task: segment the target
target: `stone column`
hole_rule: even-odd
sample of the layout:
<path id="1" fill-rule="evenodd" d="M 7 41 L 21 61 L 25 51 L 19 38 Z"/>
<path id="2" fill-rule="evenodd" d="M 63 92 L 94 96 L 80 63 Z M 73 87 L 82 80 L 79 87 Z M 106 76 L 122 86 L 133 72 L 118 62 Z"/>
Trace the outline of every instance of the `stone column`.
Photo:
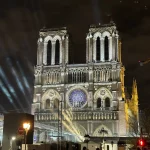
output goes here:
<path id="1" fill-rule="evenodd" d="M 58 42 L 60 42 L 60 46 L 59 53 L 60 54 L 59 57 L 59 64 L 62 64 L 62 55 L 64 54 L 63 51 L 62 45 L 62 41 L 62 40 Z"/>
<path id="2" fill-rule="evenodd" d="M 44 41 L 44 46 L 43 59 L 43 64 L 46 65 L 47 65 L 47 44 L 49 43 L 45 42 Z"/>
<path id="3" fill-rule="evenodd" d="M 117 34 L 115 38 L 116 38 L 116 61 L 120 60 L 119 59 L 119 48 L 118 50 L 119 46 L 118 44 L 119 44 L 118 40 L 119 36 Z"/>
<path id="4" fill-rule="evenodd" d="M 115 61 L 115 56 L 116 50 L 116 46 L 114 34 L 113 32 L 112 39 L 112 60 Z"/>
<path id="5" fill-rule="evenodd" d="M 40 65 L 40 41 L 38 39 L 37 46 L 37 65 Z"/>
<path id="6" fill-rule="evenodd" d="M 66 56 L 64 56 L 65 60 L 65 63 L 68 63 L 69 60 L 68 59 L 69 55 L 68 57 L 69 53 L 68 55 L 68 45 L 69 47 L 68 43 L 69 43 L 68 35 L 66 35 L 65 42 L 65 52 L 62 54 Z"/>
<path id="7" fill-rule="evenodd" d="M 89 47 L 89 38 L 87 34 L 86 41 L 86 63 L 90 62 Z"/>
<path id="8" fill-rule="evenodd" d="M 52 45 L 51 58 L 51 64 L 54 65 L 55 63 L 55 47 L 56 41 L 52 41 Z"/>
<path id="9" fill-rule="evenodd" d="M 90 123 L 91 122 L 87 121 L 87 134 L 90 134 Z"/>
<path id="10" fill-rule="evenodd" d="M 91 124 L 90 134 L 93 135 L 93 131 L 94 133 L 93 128 L 93 122 L 89 123 Z"/>
<path id="11" fill-rule="evenodd" d="M 111 72 L 112 78 L 111 76 L 113 82 L 114 80 L 114 69 L 112 69 L 112 74 Z"/>
<path id="12" fill-rule="evenodd" d="M 109 61 L 113 60 L 112 59 L 112 37 L 110 35 L 109 40 Z"/>
<path id="13" fill-rule="evenodd" d="M 101 45 L 100 50 L 100 51 L 101 55 L 100 53 L 101 58 L 100 59 L 101 61 L 105 61 L 104 58 L 104 38 L 101 37 L 100 42 L 101 42 L 100 47 Z"/>
<path id="14" fill-rule="evenodd" d="M 62 56 L 61 60 L 62 66 L 65 66 L 65 36 L 62 36 L 62 42 L 61 40 L 62 44 L 62 49 L 60 53 L 61 53 L 61 58 Z"/>

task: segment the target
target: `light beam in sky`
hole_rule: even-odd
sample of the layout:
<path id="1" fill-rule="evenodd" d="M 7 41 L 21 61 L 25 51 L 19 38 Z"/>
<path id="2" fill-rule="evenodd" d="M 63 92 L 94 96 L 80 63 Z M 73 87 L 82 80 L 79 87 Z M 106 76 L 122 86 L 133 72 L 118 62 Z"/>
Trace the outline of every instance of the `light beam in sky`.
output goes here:
<path id="1" fill-rule="evenodd" d="M 0 87 L 3 92 L 7 97 L 8 98 L 10 103 L 14 106 L 15 109 L 18 113 L 16 105 L 14 104 L 13 99 L 10 94 L 6 87 L 4 85 L 2 81 L 0 79 Z"/>
<path id="2" fill-rule="evenodd" d="M 13 96 L 15 98 L 22 109 L 24 111 L 23 107 L 19 100 L 18 95 L 17 97 L 16 92 L 12 85 L 10 84 L 8 78 L 6 78 L 6 75 L 2 69 L 1 67 L 0 69 L 0 76 L 3 81 L 4 81 L 5 85 L 7 85 L 7 89 L 8 89 L 10 93 L 9 94 Z"/>
<path id="3" fill-rule="evenodd" d="M 21 82 L 21 80 L 20 80 L 18 75 L 15 69 L 12 64 L 10 59 L 8 58 L 7 57 L 7 62 L 9 65 L 11 69 L 11 73 L 12 73 L 18 86 L 20 90 L 24 96 L 24 98 L 25 98 L 28 105 L 30 106 L 30 104 L 27 98 L 27 96 L 25 92 L 25 90 Z"/>
<path id="4" fill-rule="evenodd" d="M 30 94 L 30 90 L 31 92 L 29 84 L 23 71 L 23 70 L 18 61 L 16 62 L 22 77 L 24 82 L 24 84 L 29 94 Z"/>

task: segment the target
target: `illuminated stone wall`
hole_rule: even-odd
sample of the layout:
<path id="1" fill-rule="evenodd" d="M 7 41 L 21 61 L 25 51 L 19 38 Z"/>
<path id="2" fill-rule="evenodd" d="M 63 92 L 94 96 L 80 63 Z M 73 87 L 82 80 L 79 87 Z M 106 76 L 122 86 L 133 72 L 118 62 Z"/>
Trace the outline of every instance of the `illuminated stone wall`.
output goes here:
<path id="1" fill-rule="evenodd" d="M 69 48 L 69 36 L 66 29 L 45 29 L 40 31 L 40 36 L 38 41 L 37 62 L 37 66 L 35 66 L 35 80 L 34 97 L 32 107 L 32 112 L 35 116 L 35 121 L 51 125 L 52 126 L 57 126 L 58 114 L 58 108 L 60 109 L 60 105 L 58 106 L 59 101 L 62 105 L 63 125 L 63 130 L 69 130 L 74 133 L 83 136 L 88 133 L 92 136 L 102 136 L 100 129 L 104 128 L 107 132 L 104 136 L 127 136 L 127 120 L 126 122 L 127 112 L 125 106 L 124 77 L 124 68 L 121 61 L 121 44 L 119 41 L 119 36 L 115 24 L 106 24 L 108 25 L 91 26 L 86 38 L 86 64 L 68 64 Z M 52 44 L 51 49 L 51 65 L 47 65 L 47 44 L 50 39 Z M 56 40 L 60 40 L 59 54 L 59 64 L 55 64 L 55 48 Z M 100 43 L 97 43 L 98 39 Z"/>

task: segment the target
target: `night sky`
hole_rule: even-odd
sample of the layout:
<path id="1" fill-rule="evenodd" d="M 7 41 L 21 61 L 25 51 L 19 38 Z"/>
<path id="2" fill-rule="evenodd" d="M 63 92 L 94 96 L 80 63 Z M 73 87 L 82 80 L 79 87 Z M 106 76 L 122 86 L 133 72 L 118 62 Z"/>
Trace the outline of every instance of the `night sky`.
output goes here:
<path id="1" fill-rule="evenodd" d="M 116 23 L 122 40 L 122 57 L 123 63 L 126 69 L 125 76 L 125 85 L 130 93 L 131 90 L 133 78 L 136 78 L 138 84 L 139 100 L 141 109 L 150 106 L 150 63 L 140 67 L 138 61 L 141 60 L 147 60 L 150 56 L 150 0 L 12 0 L 1 0 L 0 9 L 0 111 L 3 112 L 13 111 L 24 112 L 29 112 L 32 101 L 34 81 L 34 67 L 36 64 L 37 38 L 38 39 L 39 30 L 44 27 L 50 28 L 55 27 L 67 27 L 68 30 L 72 39 L 72 48 L 70 60 L 71 63 L 85 63 L 85 47 L 86 45 L 85 40 L 90 24 L 109 23 L 111 19 Z M 78 55 L 80 51 L 80 58 Z"/>

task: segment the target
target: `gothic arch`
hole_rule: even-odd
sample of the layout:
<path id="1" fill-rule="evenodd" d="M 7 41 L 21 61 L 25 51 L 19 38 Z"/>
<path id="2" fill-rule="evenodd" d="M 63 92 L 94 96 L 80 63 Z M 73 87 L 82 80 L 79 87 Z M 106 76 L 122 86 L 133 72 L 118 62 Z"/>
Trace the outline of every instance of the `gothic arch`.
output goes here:
<path id="1" fill-rule="evenodd" d="M 56 35 L 53 37 L 53 41 L 55 41 L 55 61 L 55 65 L 63 63 L 62 62 L 62 56 L 63 54 L 62 49 L 63 51 L 62 46 L 62 40 L 60 36 L 58 35 Z M 59 41 L 59 52 L 56 53 L 56 45 L 57 43 L 56 42 Z M 57 57 L 57 61 L 56 58 L 56 54 L 58 54 Z M 60 63 L 57 63 L 58 62 Z"/>
<path id="2" fill-rule="evenodd" d="M 102 103 L 100 96 L 97 100 L 97 108 L 103 107 L 102 106 L 101 102 Z"/>
<path id="3" fill-rule="evenodd" d="M 105 100 L 105 107 L 110 107 L 111 106 L 110 103 L 110 98 L 107 97 Z"/>
<path id="4" fill-rule="evenodd" d="M 46 65 L 47 65 L 47 51 L 48 41 L 51 41 L 52 43 L 53 39 L 52 37 L 48 35 L 48 37 L 47 35 L 44 39 L 44 45 L 43 58 L 43 64 Z"/>
<path id="5" fill-rule="evenodd" d="M 46 46 L 47 50 L 47 65 L 51 65 L 51 60 L 52 54 L 51 56 L 52 52 L 52 43 L 50 39 L 47 44 L 47 48 Z"/>
<path id="6" fill-rule="evenodd" d="M 46 99 L 45 102 L 45 108 L 48 109 L 50 108 L 50 99 Z"/>
<path id="7" fill-rule="evenodd" d="M 102 33 L 102 37 L 105 38 L 107 35 L 108 39 L 111 35 L 109 31 L 105 31 Z"/>
<path id="8" fill-rule="evenodd" d="M 93 37 L 95 39 L 98 37 L 102 38 L 101 37 L 101 33 L 100 32 L 96 32 Z"/>
<path id="9" fill-rule="evenodd" d="M 55 35 L 53 38 L 53 42 L 54 41 L 58 40 L 61 41 L 61 37 L 59 35 Z"/>
<path id="10" fill-rule="evenodd" d="M 49 39 L 51 41 L 53 41 L 53 38 L 52 37 L 48 35 L 48 37 L 47 35 L 44 39 L 44 43 L 48 43 Z"/>
<path id="11" fill-rule="evenodd" d="M 60 95 L 56 90 L 50 89 L 48 90 L 44 93 L 42 97 L 42 102 L 41 100 L 42 104 L 42 108 L 45 109 L 46 107 L 45 108 L 46 104 L 46 100 L 49 99 L 50 101 L 50 105 L 53 105 L 54 106 L 55 101 L 58 100 L 60 101 L 61 100 L 61 96 Z"/>
<path id="12" fill-rule="evenodd" d="M 104 58 L 107 62 L 109 59 L 109 40 L 108 36 L 105 36 L 104 41 Z"/>
<path id="13" fill-rule="evenodd" d="M 100 55 L 101 57 L 101 41 L 99 35 L 96 39 L 96 61 L 100 61 L 101 60 Z"/>
<path id="14" fill-rule="evenodd" d="M 94 94 L 94 101 L 95 101 L 99 98 L 100 98 L 104 99 L 108 97 L 108 99 L 109 97 L 111 101 L 113 98 L 112 94 L 111 93 L 107 88 L 103 87 L 101 88 L 99 88 Z"/>
<path id="15" fill-rule="evenodd" d="M 105 136 L 109 137 L 112 136 L 112 132 L 111 131 L 108 127 L 104 125 L 99 125 L 101 126 L 97 127 L 93 134 L 93 136 L 100 137 L 104 137 L 102 136 L 107 137 Z M 107 133 L 108 134 L 104 133 L 104 134 L 101 132 L 100 132 L 103 128 Z"/>
<path id="16" fill-rule="evenodd" d="M 60 56 L 60 40 L 57 39 L 55 45 L 55 63 L 57 66 L 60 62 L 59 63 L 60 58 L 59 60 Z"/>

